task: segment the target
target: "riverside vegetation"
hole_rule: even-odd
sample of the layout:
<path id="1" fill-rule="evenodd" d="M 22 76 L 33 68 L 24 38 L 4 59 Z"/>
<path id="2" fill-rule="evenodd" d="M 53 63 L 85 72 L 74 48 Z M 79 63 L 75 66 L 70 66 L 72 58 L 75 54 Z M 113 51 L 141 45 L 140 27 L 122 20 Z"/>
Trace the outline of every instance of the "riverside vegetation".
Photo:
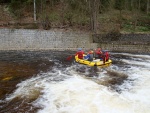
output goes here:
<path id="1" fill-rule="evenodd" d="M 1 8 L 0 13 L 0 27 L 18 28 L 33 29 L 49 29 L 53 28 L 70 29 L 82 30 L 89 31 L 94 33 L 127 32 L 139 32 L 150 33 L 150 1 L 148 0 L 0 0 L 1 5 L 0 8 Z"/>

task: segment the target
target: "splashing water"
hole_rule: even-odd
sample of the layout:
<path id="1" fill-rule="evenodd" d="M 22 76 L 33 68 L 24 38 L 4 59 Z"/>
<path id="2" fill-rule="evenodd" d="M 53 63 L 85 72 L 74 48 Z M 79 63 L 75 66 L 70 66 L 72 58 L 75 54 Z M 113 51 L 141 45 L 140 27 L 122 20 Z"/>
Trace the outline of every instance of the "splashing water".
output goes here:
<path id="1" fill-rule="evenodd" d="M 31 103 L 33 107 L 41 108 L 36 112 L 41 113 L 149 113 L 150 111 L 150 69 L 150 55 L 141 55 L 125 53 L 111 53 L 113 61 L 118 62 L 122 62 L 120 63 L 113 64 L 108 68 L 103 69 L 99 69 L 93 74 L 94 76 L 96 72 L 96 76 L 91 77 L 87 77 L 88 74 L 92 74 L 90 68 L 82 65 L 78 65 L 74 64 L 65 68 L 61 69 L 56 66 L 52 70 L 45 72 L 40 73 L 33 77 L 22 82 L 17 85 L 17 89 L 4 100 L 6 101 L 10 101 L 16 98 L 25 99 L 25 98 L 30 100 L 35 99 Z M 111 82 L 110 84 L 110 79 L 116 79 L 119 81 L 121 77 L 125 78 L 119 83 L 114 84 Z M 115 88 L 121 90 L 118 92 Z M 116 88 L 112 87 L 111 86 L 115 86 Z M 106 86 L 106 82 L 108 83 Z"/>

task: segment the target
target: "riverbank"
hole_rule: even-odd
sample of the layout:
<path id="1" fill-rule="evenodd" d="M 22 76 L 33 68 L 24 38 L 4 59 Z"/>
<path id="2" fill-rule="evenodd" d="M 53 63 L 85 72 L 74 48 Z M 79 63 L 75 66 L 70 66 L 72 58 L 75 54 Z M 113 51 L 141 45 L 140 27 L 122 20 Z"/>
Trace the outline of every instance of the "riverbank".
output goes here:
<path id="1" fill-rule="evenodd" d="M 89 32 L 77 31 L 65 30 L 61 29 L 41 30 L 20 29 L 19 29 L 0 29 L 0 50 L 8 51 L 9 50 L 25 50 L 29 51 L 46 50 L 57 50 L 61 51 L 68 50 L 75 50 L 80 47 L 85 49 L 101 47 L 102 49 L 111 51 L 130 52 L 135 52 L 150 53 L 150 43 L 149 45 L 150 39 L 150 34 L 145 34 L 144 37 L 140 34 L 135 34 L 127 35 L 122 34 L 122 37 L 120 38 L 110 35 L 107 37 L 97 37 L 97 41 Z M 100 38 L 102 39 L 104 40 L 100 40 Z M 141 43 L 137 43 L 137 41 L 139 42 Z"/>

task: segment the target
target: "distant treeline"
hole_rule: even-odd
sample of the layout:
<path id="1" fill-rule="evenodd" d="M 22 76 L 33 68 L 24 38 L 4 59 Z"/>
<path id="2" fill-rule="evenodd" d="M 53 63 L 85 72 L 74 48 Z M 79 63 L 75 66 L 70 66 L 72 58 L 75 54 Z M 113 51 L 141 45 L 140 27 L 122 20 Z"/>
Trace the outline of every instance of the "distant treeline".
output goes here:
<path id="1" fill-rule="evenodd" d="M 72 8 L 73 9 L 79 8 L 83 10 L 87 10 L 89 6 L 90 2 L 96 2 L 97 6 L 98 4 L 99 6 L 100 11 L 108 10 L 108 8 L 112 7 L 118 9 L 133 10 L 137 9 L 144 12 L 149 13 L 150 9 L 150 0 L 35 0 L 35 1 L 37 5 L 48 4 L 50 8 L 51 7 L 58 4 L 59 3 L 61 3 L 68 7 Z M 27 5 L 31 4 L 29 5 L 33 4 L 34 0 L 0 0 L 0 3 L 9 3 L 12 8 L 16 9 L 18 8 L 17 6 Z M 15 6 L 17 7 L 14 7 Z"/>
<path id="2" fill-rule="evenodd" d="M 145 23 L 143 24 L 149 27 L 149 25 L 147 25 L 150 14 L 150 0 L 0 0 L 0 4 L 5 3 L 9 4 L 9 8 L 10 12 L 11 12 L 19 18 L 21 18 L 25 15 L 25 11 L 30 13 L 33 17 L 33 11 L 35 17 L 36 15 L 36 19 L 41 21 L 45 27 L 48 23 L 49 25 L 46 27 L 50 27 L 52 22 L 54 23 L 52 24 L 59 24 L 63 25 L 67 24 L 71 26 L 75 24 L 79 24 L 83 26 L 86 25 L 90 25 L 90 29 L 94 32 L 97 32 L 97 28 L 99 21 L 99 17 L 103 14 L 109 11 L 113 10 L 117 10 L 121 13 L 118 14 L 120 15 L 119 19 L 120 29 L 122 26 L 122 21 L 124 21 L 122 17 L 123 11 L 129 11 L 133 13 L 134 19 L 135 22 L 128 22 L 128 23 L 133 25 L 134 24 L 133 28 L 137 26 L 139 23 L 138 16 L 142 14 L 147 15 L 147 19 L 144 19 Z M 130 27 L 128 24 L 125 26 Z M 141 21 L 140 24 L 142 23 Z"/>

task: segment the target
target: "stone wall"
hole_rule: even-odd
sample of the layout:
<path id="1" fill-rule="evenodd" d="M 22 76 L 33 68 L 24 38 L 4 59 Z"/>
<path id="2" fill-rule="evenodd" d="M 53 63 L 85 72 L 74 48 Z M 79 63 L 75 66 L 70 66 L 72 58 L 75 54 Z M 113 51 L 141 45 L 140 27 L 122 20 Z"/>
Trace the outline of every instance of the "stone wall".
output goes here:
<path id="1" fill-rule="evenodd" d="M 101 42 L 94 43 L 93 40 L 92 36 L 88 33 L 83 32 L 79 31 L 77 32 L 73 31 L 55 30 L 36 30 L 16 29 L 0 29 L 0 50 L 47 50 L 51 49 L 62 50 L 75 50 L 80 47 L 85 49 L 101 47 L 102 49 L 112 51 L 131 52 L 139 52 L 150 53 L 150 43 L 149 45 L 150 39 L 150 34 L 144 34 L 146 35 L 138 34 L 140 35 L 127 34 L 121 35 L 121 37 L 120 38 L 113 36 L 105 37 L 104 40 L 97 40 Z"/>
<path id="2" fill-rule="evenodd" d="M 119 43 L 126 44 L 145 44 L 143 45 L 147 44 L 150 44 L 150 34 L 132 34 L 134 33 L 128 34 L 122 34 L 116 33 L 118 34 L 113 33 L 115 34 L 111 33 L 113 34 L 97 34 L 92 36 L 93 40 L 93 42 L 98 43 L 114 43 L 119 44 L 117 43 L 121 44 Z"/>
<path id="3" fill-rule="evenodd" d="M 135 34 L 131 33 L 133 34 L 97 34 L 92 37 L 94 43 L 98 43 L 100 45 L 97 45 L 103 49 L 106 49 L 111 51 L 128 52 L 129 52 L 150 53 L 150 34 Z"/>
<path id="4" fill-rule="evenodd" d="M 124 52 L 130 52 L 141 53 L 145 53 L 148 54 L 146 53 L 150 54 L 150 45 L 145 45 L 139 44 L 139 45 L 125 44 L 121 44 L 117 43 L 119 44 L 99 44 L 99 48 L 100 47 L 103 49 L 111 51 Z"/>
<path id="5" fill-rule="evenodd" d="M 96 48 L 97 46 L 97 44 L 91 43 L 92 41 L 88 33 L 77 32 L 60 30 L 34 30 L 16 29 L 0 29 L 0 50 L 38 50 L 45 49 L 43 50 L 50 49 L 75 49 L 79 47 L 86 48 Z"/>

